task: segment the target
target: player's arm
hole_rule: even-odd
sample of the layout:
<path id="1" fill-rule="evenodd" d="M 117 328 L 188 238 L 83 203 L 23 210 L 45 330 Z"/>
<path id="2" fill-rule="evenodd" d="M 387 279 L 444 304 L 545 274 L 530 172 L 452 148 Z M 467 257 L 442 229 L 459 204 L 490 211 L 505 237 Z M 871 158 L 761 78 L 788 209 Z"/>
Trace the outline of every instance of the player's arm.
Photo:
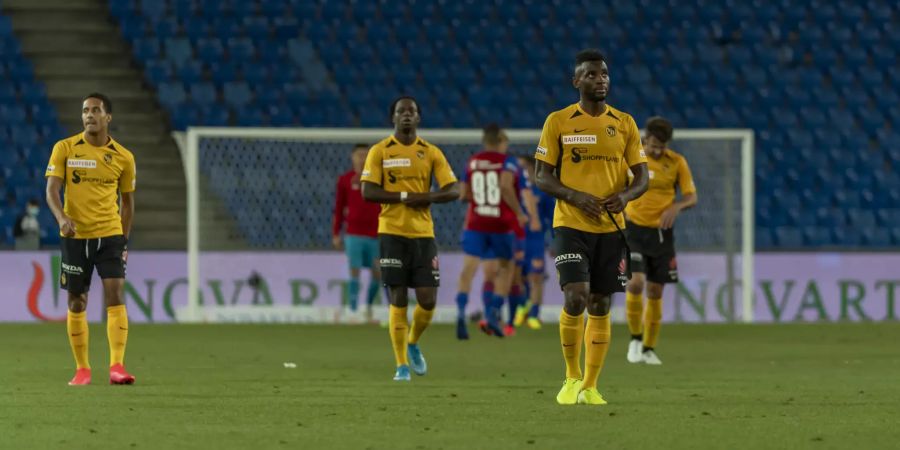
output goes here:
<path id="1" fill-rule="evenodd" d="M 458 182 L 460 193 L 459 200 L 463 202 L 468 201 L 471 197 L 471 188 L 469 184 L 464 181 Z"/>
<path id="2" fill-rule="evenodd" d="M 344 213 L 346 205 L 346 191 L 344 188 L 343 177 L 341 177 L 336 184 L 336 196 L 333 216 L 332 237 L 332 241 L 333 245 L 336 249 L 340 249 L 342 245 L 341 238 L 341 233 L 343 225 Z"/>
<path id="3" fill-rule="evenodd" d="M 126 240 L 129 238 L 135 212 L 134 193 L 136 186 L 136 166 L 132 156 L 129 162 L 123 169 L 119 182 L 119 189 L 121 193 L 122 202 L 120 215 L 121 215 L 123 234 Z"/>
<path id="4" fill-rule="evenodd" d="M 685 159 L 680 159 L 678 167 L 678 180 L 679 188 L 682 194 L 681 199 L 674 202 L 660 215 L 660 228 L 667 229 L 672 228 L 676 218 L 681 211 L 691 208 L 697 204 L 697 196 L 691 172 Z"/>
<path id="5" fill-rule="evenodd" d="M 53 148 L 46 172 L 47 184 L 45 193 L 47 204 L 57 221 L 62 234 L 67 237 L 71 237 L 75 235 L 76 229 L 74 222 L 65 214 L 60 194 L 64 181 L 67 162 L 67 152 L 65 146 L 62 142 L 58 142 Z"/>
<path id="6" fill-rule="evenodd" d="M 541 160 L 537 160 L 535 181 L 538 187 L 546 193 L 560 200 L 565 201 L 575 206 L 591 216 L 599 217 L 603 212 L 603 208 L 601 204 L 600 199 L 592 195 L 569 188 L 562 184 L 555 172 L 555 166 Z"/>
<path id="7" fill-rule="evenodd" d="M 509 170 L 502 170 L 500 177 L 500 185 L 501 197 L 503 201 L 514 213 L 519 223 L 523 225 L 526 223 L 527 219 L 522 209 L 516 193 L 515 178 L 514 173 Z"/>
<path id="8" fill-rule="evenodd" d="M 135 210 L 134 192 L 121 192 L 121 218 L 123 234 L 127 242 L 130 235 L 130 232 L 132 227 Z"/>
<path id="9" fill-rule="evenodd" d="M 47 180 L 46 195 L 47 204 L 57 221 L 62 234 L 67 237 L 71 237 L 75 235 L 76 229 L 74 222 L 64 212 L 60 194 L 63 183 L 63 178 L 54 175 L 50 175 Z"/>
<path id="10" fill-rule="evenodd" d="M 459 199 L 460 195 L 459 182 L 454 181 L 446 185 L 442 186 L 439 190 L 430 192 L 426 194 L 428 203 L 442 203 L 451 202 Z"/>
<path id="11" fill-rule="evenodd" d="M 410 198 L 416 198 L 424 195 L 423 193 L 391 192 L 384 190 L 381 185 L 371 181 L 362 181 L 362 185 L 361 188 L 363 197 L 366 201 L 383 204 L 408 203 Z"/>
<path id="12" fill-rule="evenodd" d="M 458 182 L 460 194 L 459 200 L 462 202 L 468 202 L 471 198 L 471 187 L 468 182 L 470 175 L 469 170 L 470 164 L 467 163 L 466 168 L 462 173 L 462 178 Z M 471 158 L 468 162 L 471 163 Z"/>
<path id="13" fill-rule="evenodd" d="M 627 203 L 643 195 L 649 187 L 649 171 L 647 167 L 646 158 L 640 138 L 640 133 L 632 117 L 627 116 L 624 158 L 634 177 L 623 191 L 602 199 L 605 209 L 614 213 L 618 213 L 624 210 Z"/>
<path id="14" fill-rule="evenodd" d="M 531 189 L 522 189 L 522 197 L 529 220 L 529 227 L 530 231 L 535 232 L 540 231 L 541 227 L 541 221 L 538 210 L 537 198 Z"/>
<path id="15" fill-rule="evenodd" d="M 460 196 L 460 189 L 458 181 L 450 166 L 441 150 L 433 146 L 434 156 L 432 173 L 433 172 L 435 180 L 440 188 L 436 191 L 426 193 L 428 201 L 428 203 L 444 203 L 457 200 Z"/>
<path id="16" fill-rule="evenodd" d="M 647 191 L 649 184 L 649 174 L 646 162 L 642 162 L 630 167 L 634 177 L 629 185 L 623 191 L 614 194 L 601 200 L 605 209 L 613 213 L 619 213 L 624 210 L 627 203 L 641 196 Z"/>

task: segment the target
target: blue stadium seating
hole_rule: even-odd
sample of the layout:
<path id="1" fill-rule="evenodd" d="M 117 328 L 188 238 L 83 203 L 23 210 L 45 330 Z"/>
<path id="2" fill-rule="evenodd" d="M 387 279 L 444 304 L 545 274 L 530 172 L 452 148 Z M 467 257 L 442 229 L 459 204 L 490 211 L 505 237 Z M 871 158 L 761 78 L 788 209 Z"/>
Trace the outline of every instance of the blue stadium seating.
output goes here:
<path id="1" fill-rule="evenodd" d="M 539 128 L 547 112 L 573 99 L 567 83 L 573 50 L 590 45 L 607 49 L 614 82 L 610 102 L 632 113 L 640 122 L 651 115 L 666 115 L 679 127 L 751 127 L 757 131 L 757 244 L 762 250 L 777 245 L 796 247 L 900 245 L 899 233 L 873 230 L 900 227 L 896 212 L 900 205 L 900 135 L 892 124 L 900 123 L 899 67 L 895 58 L 900 36 L 891 26 L 900 20 L 900 6 L 886 0 L 832 4 L 810 0 L 762 2 L 669 1 L 671 8 L 644 8 L 633 2 L 595 2 L 587 0 L 566 7 L 584 14 L 560 14 L 547 2 L 355 2 L 351 4 L 321 0 L 126 0 L 109 3 L 115 18 L 175 128 L 191 125 L 384 126 L 383 106 L 402 91 L 416 95 L 426 112 L 427 127 L 477 127 L 490 120 L 512 127 Z M 21 96 L 31 89 L 0 87 L 0 100 Z M 828 226 L 850 223 L 862 227 L 853 233 L 830 233 Z M 588 26 L 604 16 L 604 27 Z"/>
<path id="2" fill-rule="evenodd" d="M 22 54 L 20 46 L 12 31 L 12 24 L 7 16 L 0 14 L 0 122 L 0 140 L 3 144 L 4 163 L 0 176 L 0 199 L 3 203 L 0 213 L 0 246 L 14 245 L 13 228 L 16 218 L 24 211 L 26 202 L 33 198 L 43 200 L 45 182 L 43 177 L 53 143 L 65 135 L 55 110 L 48 100 L 44 86 L 36 80 L 32 65 Z M 57 224 L 47 208 L 43 208 L 39 216 L 43 244 L 51 245 L 59 241 Z"/>

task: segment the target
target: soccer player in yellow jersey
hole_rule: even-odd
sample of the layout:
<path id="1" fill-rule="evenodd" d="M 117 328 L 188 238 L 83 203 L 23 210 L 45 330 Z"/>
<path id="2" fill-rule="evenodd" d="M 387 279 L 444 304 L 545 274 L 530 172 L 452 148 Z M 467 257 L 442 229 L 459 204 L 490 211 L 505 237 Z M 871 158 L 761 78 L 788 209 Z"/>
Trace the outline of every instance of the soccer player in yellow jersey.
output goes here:
<path id="1" fill-rule="evenodd" d="M 388 288 L 390 299 L 389 330 L 396 363 L 395 381 L 410 381 L 410 366 L 417 375 L 426 375 L 427 365 L 418 344 L 421 336 L 430 323 L 436 306 L 436 295 L 439 284 L 439 266 L 430 207 L 432 203 L 444 203 L 456 200 L 460 194 L 455 176 L 441 149 L 418 137 L 416 131 L 421 119 L 418 105 L 414 98 L 406 96 L 396 100 L 390 107 L 390 114 L 394 127 L 394 134 L 374 145 L 369 151 L 361 177 L 363 198 L 368 201 L 382 204 L 378 228 L 382 280 Z M 407 316 L 408 288 L 414 288 L 417 302 L 410 327 Z M 432 176 L 438 184 L 440 190 L 431 192 Z"/>
<path id="2" fill-rule="evenodd" d="M 560 315 L 560 339 L 566 366 L 566 378 L 556 400 L 560 404 L 607 404 L 597 390 L 597 381 L 609 346 L 611 293 L 623 291 L 626 281 L 625 239 L 617 230 L 625 226 L 621 214 L 627 203 L 639 197 L 647 188 L 647 165 L 637 126 L 631 116 L 605 103 L 610 86 L 609 72 L 603 54 L 592 49 L 580 51 L 576 57 L 573 84 L 580 94 L 580 101 L 547 116 L 536 152 L 536 183 L 541 190 L 558 199 L 553 217 L 555 262 L 565 303 Z M 581 370 L 580 355 L 585 344 L 585 371 Z M 627 184 L 629 166 L 634 175 L 633 183 Z M 584 319 L 585 308 L 588 313 L 587 326 Z"/>
<path id="3" fill-rule="evenodd" d="M 135 209 L 133 193 L 136 185 L 135 162 L 132 153 L 111 137 L 108 130 L 112 117 L 112 104 L 104 94 L 92 93 L 83 100 L 82 109 L 83 132 L 55 143 L 46 172 L 47 182 L 46 196 L 48 204 L 60 226 L 62 262 L 60 285 L 68 294 L 67 332 L 76 363 L 76 373 L 69 385 L 86 385 L 91 383 L 91 370 L 88 353 L 88 325 L 85 313 L 92 274 L 95 267 L 102 281 L 103 296 L 107 312 L 107 331 L 110 350 L 109 380 L 111 384 L 134 384 L 135 378 L 125 370 L 123 363 L 128 333 L 128 320 L 123 297 L 127 255 L 127 244 Z M 65 206 L 61 202 L 60 189 L 65 186 Z M 121 209 L 119 203 L 121 193 Z"/>
<path id="4" fill-rule="evenodd" d="M 631 264 L 633 275 L 627 286 L 626 301 L 626 315 L 631 336 L 627 356 L 628 362 L 655 365 L 663 364 L 654 349 L 657 344 L 662 316 L 662 296 L 664 284 L 678 282 L 673 229 L 675 220 L 680 212 L 697 204 L 697 197 L 692 175 L 685 158 L 666 147 L 672 138 L 673 128 L 670 122 L 660 117 L 652 117 L 646 124 L 644 147 L 648 156 L 649 188 L 646 194 L 626 207 L 627 224 L 626 232 L 631 251 Z M 642 297 L 646 284 L 647 307 L 645 312 Z M 681 192 L 681 199 L 676 201 L 676 186 Z"/>

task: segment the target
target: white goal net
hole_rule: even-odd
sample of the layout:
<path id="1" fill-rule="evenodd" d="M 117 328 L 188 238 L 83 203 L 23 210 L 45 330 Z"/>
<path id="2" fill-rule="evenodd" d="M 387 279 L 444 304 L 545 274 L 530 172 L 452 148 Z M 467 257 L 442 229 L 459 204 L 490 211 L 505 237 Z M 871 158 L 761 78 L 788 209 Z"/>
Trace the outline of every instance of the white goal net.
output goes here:
<path id="1" fill-rule="evenodd" d="M 189 128 L 183 146 L 188 189 L 188 304 L 177 312 L 180 322 L 248 321 L 333 322 L 339 315 L 346 296 L 347 267 L 344 256 L 331 248 L 332 211 L 337 178 L 350 168 L 350 151 L 355 144 L 373 144 L 392 133 L 387 129 L 202 128 Z M 698 207 L 679 216 L 675 232 L 682 284 L 671 292 L 679 310 L 667 313 L 675 320 L 691 321 L 691 314 L 718 314 L 712 321 L 753 321 L 752 284 L 739 281 L 753 279 L 753 134 L 748 130 L 677 130 L 671 147 L 686 157 L 692 169 L 700 200 Z M 453 309 L 456 286 L 458 245 L 465 208 L 457 203 L 433 206 L 436 236 L 442 256 L 442 282 L 438 305 L 448 308 L 447 318 L 456 317 Z M 459 177 L 468 158 L 480 149 L 481 129 L 441 130 L 420 130 L 420 136 L 441 147 Z M 541 130 L 507 130 L 512 154 L 533 154 Z M 548 273 L 547 304 L 554 303 L 555 273 Z M 440 308 L 436 320 L 443 318 Z"/>

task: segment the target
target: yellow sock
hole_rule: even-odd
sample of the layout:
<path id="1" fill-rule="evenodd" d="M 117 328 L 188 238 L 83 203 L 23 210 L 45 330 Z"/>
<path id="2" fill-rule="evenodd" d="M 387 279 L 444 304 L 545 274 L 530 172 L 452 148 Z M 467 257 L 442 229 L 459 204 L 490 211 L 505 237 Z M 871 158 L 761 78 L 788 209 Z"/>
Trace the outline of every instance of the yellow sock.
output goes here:
<path id="1" fill-rule="evenodd" d="M 89 330 L 85 312 L 77 312 L 68 311 L 67 318 L 67 331 L 70 345 L 76 364 L 77 369 L 85 368 L 90 369 L 89 356 Z"/>
<path id="2" fill-rule="evenodd" d="M 642 294 L 633 294 L 630 292 L 626 292 L 626 312 L 628 327 L 631 335 L 640 335 L 642 332 L 643 298 Z"/>
<path id="3" fill-rule="evenodd" d="M 576 316 L 571 316 L 562 310 L 560 316 L 560 338 L 562 350 L 566 365 L 566 378 L 582 379 L 582 375 L 580 359 L 584 326 L 583 314 Z"/>
<path id="4" fill-rule="evenodd" d="M 657 343 L 661 327 L 662 311 L 662 299 L 648 299 L 644 325 L 645 331 L 643 338 L 643 344 L 645 347 L 654 348 Z"/>
<path id="5" fill-rule="evenodd" d="M 434 313 L 434 309 L 430 310 L 427 310 L 417 305 L 414 310 L 413 317 L 413 321 L 409 337 L 409 344 L 416 344 L 424 331 L 430 325 Z"/>
<path id="6" fill-rule="evenodd" d="M 108 318 L 107 325 L 107 331 L 110 350 L 110 366 L 117 364 L 123 364 L 125 351 L 128 335 L 128 319 L 125 305 L 118 305 L 107 308 L 107 314 Z"/>
<path id="7" fill-rule="evenodd" d="M 602 316 L 598 316 L 588 315 L 588 321 L 585 333 L 585 376 L 583 386 L 584 389 L 596 387 L 598 378 L 604 363 L 607 352 L 609 347 L 611 322 L 609 314 Z"/>
<path id="8" fill-rule="evenodd" d="M 407 342 L 409 330 L 408 320 L 406 307 L 397 307 L 391 304 L 389 316 L 389 330 L 394 353 L 397 366 L 408 365 L 407 352 Z"/>

